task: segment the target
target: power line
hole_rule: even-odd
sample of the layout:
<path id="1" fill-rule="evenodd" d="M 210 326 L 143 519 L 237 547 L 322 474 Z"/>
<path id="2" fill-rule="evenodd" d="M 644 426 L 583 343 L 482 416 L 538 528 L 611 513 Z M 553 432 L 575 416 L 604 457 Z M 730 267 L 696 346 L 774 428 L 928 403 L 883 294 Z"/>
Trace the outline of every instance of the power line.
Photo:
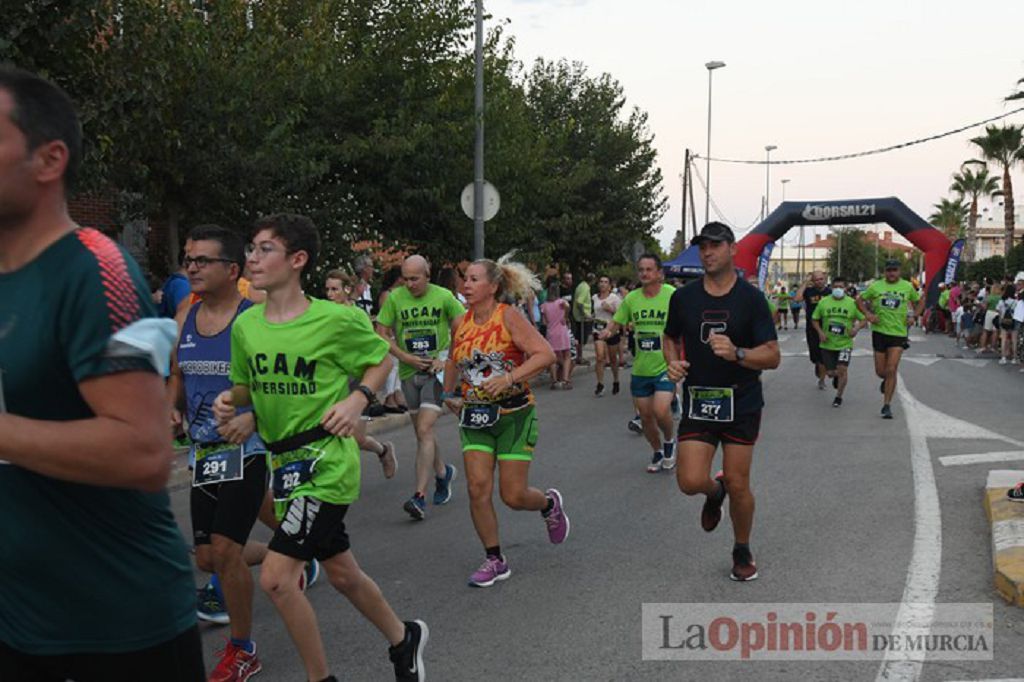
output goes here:
<path id="1" fill-rule="evenodd" d="M 1005 113 L 942 133 L 881 148 L 847 154 L 814 158 L 786 160 L 770 160 L 771 165 L 788 165 L 817 163 L 844 160 L 879 154 L 920 144 L 940 139 L 966 131 L 972 128 L 1005 118 L 1016 113 L 1024 111 L 1024 106 Z M 710 157 L 711 161 L 736 164 L 765 165 L 770 162 L 764 159 L 752 160 L 725 159 Z M 694 154 L 693 159 L 701 158 L 708 159 Z"/>
<path id="2" fill-rule="evenodd" d="M 734 231 L 739 232 L 736 236 L 739 238 L 740 234 L 744 234 L 755 226 L 760 222 L 760 216 L 755 217 L 752 223 L 742 230 L 737 229 L 733 222 L 726 218 L 712 197 L 710 200 L 710 205 L 720 220 L 734 229 Z M 704 190 L 706 191 L 706 184 L 697 166 L 693 161 L 691 156 L 691 174 L 695 175 Z"/>

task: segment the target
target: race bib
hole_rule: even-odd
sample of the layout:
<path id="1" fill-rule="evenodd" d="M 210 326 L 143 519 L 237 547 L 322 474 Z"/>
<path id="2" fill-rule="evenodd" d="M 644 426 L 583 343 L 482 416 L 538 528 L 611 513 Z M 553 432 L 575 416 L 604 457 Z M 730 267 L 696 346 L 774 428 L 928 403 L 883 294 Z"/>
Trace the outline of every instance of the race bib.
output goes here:
<path id="1" fill-rule="evenodd" d="M 416 355 L 427 356 L 431 353 L 437 350 L 437 337 L 433 334 L 424 334 L 407 338 L 406 345 L 408 352 Z"/>
<path id="2" fill-rule="evenodd" d="M 195 445 L 195 463 L 193 469 L 193 487 L 198 487 L 232 481 L 241 480 L 243 476 L 243 461 L 244 457 L 243 446 L 226 443 L 219 443 L 210 445 Z"/>
<path id="3" fill-rule="evenodd" d="M 895 296 L 885 296 L 880 299 L 880 302 L 883 307 L 890 309 L 898 309 L 901 305 L 903 301 L 901 297 Z"/>
<path id="4" fill-rule="evenodd" d="M 595 320 L 593 324 L 593 329 L 595 334 L 599 333 L 607 328 L 607 322 Z"/>
<path id="5" fill-rule="evenodd" d="M 500 415 L 498 405 L 494 404 L 465 404 L 462 410 L 460 418 L 460 424 L 463 428 L 476 429 L 482 429 L 492 427 L 499 421 Z"/>
<path id="6" fill-rule="evenodd" d="M 844 324 L 837 322 L 831 322 L 828 327 L 828 331 L 831 335 L 838 336 L 844 336 L 846 333 L 846 329 Z"/>
<path id="7" fill-rule="evenodd" d="M 301 459 L 293 459 L 285 464 L 277 466 L 279 455 L 274 456 L 274 469 L 272 479 L 272 489 L 273 499 L 279 502 L 286 501 L 293 492 L 300 486 L 310 481 L 314 476 L 316 464 L 322 456 L 322 450 L 305 446 L 299 450 L 305 457 Z"/>
<path id="8" fill-rule="evenodd" d="M 849 363 L 851 359 L 852 355 L 852 349 L 850 348 L 839 351 L 838 362 L 843 363 Z"/>
<path id="9" fill-rule="evenodd" d="M 661 351 L 661 336 L 654 336 L 652 337 L 643 337 L 637 339 L 638 346 L 640 351 L 650 352 L 655 351 Z"/>
<path id="10" fill-rule="evenodd" d="M 695 387 L 688 387 L 689 401 L 689 418 L 695 420 L 722 422 L 733 422 L 734 392 L 732 388 L 706 387 Z"/>

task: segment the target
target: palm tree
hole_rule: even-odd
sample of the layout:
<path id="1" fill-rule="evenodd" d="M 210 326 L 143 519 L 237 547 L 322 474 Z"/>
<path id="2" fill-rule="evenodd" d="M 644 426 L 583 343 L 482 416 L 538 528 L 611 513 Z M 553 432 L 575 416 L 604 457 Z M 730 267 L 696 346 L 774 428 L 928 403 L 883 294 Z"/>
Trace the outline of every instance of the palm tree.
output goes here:
<path id="1" fill-rule="evenodd" d="M 1004 200 L 1004 243 L 1005 255 L 1009 256 L 1012 249 L 1015 226 L 1013 189 L 1010 173 L 1013 166 L 1024 160 L 1024 140 L 1022 136 L 1023 126 L 1008 125 L 1000 127 L 995 125 L 986 127 L 984 136 L 974 138 L 970 141 L 980 148 L 983 160 L 972 160 L 967 163 L 978 163 L 983 165 L 988 162 L 997 164 L 1003 170 L 1002 189 Z"/>
<path id="2" fill-rule="evenodd" d="M 970 263 L 974 262 L 976 241 L 977 237 L 978 201 L 980 197 L 990 197 L 1000 189 L 998 179 L 989 175 L 988 167 L 981 167 L 976 173 L 966 166 L 962 166 L 960 172 L 954 175 L 950 191 L 957 193 L 962 200 L 970 196 L 970 206 L 964 256 L 965 262 Z"/>
<path id="3" fill-rule="evenodd" d="M 935 212 L 929 217 L 929 221 L 936 227 L 942 230 L 944 234 L 952 240 L 959 238 L 963 229 L 963 223 L 967 218 L 969 210 L 968 205 L 961 200 L 951 200 L 943 197 L 939 203 L 933 205 Z"/>

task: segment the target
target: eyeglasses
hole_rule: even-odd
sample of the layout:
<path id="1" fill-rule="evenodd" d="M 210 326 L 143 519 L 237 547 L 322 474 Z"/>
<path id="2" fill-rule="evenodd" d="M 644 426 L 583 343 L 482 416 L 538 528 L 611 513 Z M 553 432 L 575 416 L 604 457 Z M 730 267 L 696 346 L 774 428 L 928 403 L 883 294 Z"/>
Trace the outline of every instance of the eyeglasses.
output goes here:
<path id="1" fill-rule="evenodd" d="M 245 256 L 247 260 L 259 260 L 276 252 L 288 253 L 287 249 L 278 248 L 269 242 L 264 242 L 258 245 L 250 244 L 245 248 Z"/>
<path id="2" fill-rule="evenodd" d="M 212 263 L 218 262 L 223 263 L 232 263 L 232 259 L 220 258 L 213 258 L 205 256 L 199 256 L 194 258 L 186 256 L 183 260 L 184 267 L 187 268 L 194 264 L 200 269 L 204 269 Z"/>

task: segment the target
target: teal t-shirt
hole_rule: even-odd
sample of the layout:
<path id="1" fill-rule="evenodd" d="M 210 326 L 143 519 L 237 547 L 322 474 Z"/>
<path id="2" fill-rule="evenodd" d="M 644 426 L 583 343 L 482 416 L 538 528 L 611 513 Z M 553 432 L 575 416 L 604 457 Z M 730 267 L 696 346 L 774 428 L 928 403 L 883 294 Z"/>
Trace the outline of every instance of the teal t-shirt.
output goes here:
<path id="1" fill-rule="evenodd" d="M 620 325 L 633 324 L 636 346 L 636 355 L 633 371 L 633 376 L 656 377 L 668 370 L 662 348 L 662 338 L 667 320 L 670 299 L 675 290 L 671 285 L 663 284 L 657 294 L 650 298 L 645 296 L 642 288 L 630 292 L 625 298 L 613 317 L 614 321 Z"/>
<path id="2" fill-rule="evenodd" d="M 465 309 L 449 290 L 429 283 L 422 297 L 415 297 L 405 286 L 397 288 L 388 296 L 377 318 L 378 323 L 394 330 L 396 341 L 399 347 L 412 354 L 422 357 L 438 358 L 440 352 L 448 350 L 450 343 L 450 330 L 453 322 L 465 313 Z M 403 362 L 400 366 L 399 377 L 406 380 L 417 372 L 416 368 Z"/>
<path id="3" fill-rule="evenodd" d="M 0 553 L 0 642 L 32 655 L 55 655 L 81 652 L 116 653 L 148 648 L 173 638 L 196 624 L 192 567 L 166 492 L 152 493 L 74 483 L 51 478 L 3 463 L 0 467 Z M 154 371 L 144 359 L 117 357 L 110 346 L 113 334 L 141 319 L 155 316 L 147 285 L 134 261 L 119 246 L 95 229 L 77 229 L 58 240 L 31 262 L 17 271 L 0 275 L 0 408 L 23 417 L 56 422 L 93 418 L 93 413 L 77 387 L 84 380 L 125 371 Z M 128 447 L 119 455 L 130 459 L 134 454 Z"/>
<path id="4" fill-rule="evenodd" d="M 819 321 L 826 338 L 820 345 L 822 349 L 837 351 L 852 348 L 853 344 L 853 339 L 850 334 L 856 322 L 866 318 L 858 308 L 854 300 L 849 297 L 838 299 L 831 295 L 821 299 L 815 309 L 813 319 Z"/>
<path id="5" fill-rule="evenodd" d="M 264 442 L 271 443 L 317 427 L 328 409 L 348 396 L 350 380 L 360 380 L 368 367 L 378 364 L 389 354 L 389 344 L 374 331 L 366 314 L 360 309 L 311 298 L 309 308 L 299 317 L 284 323 L 271 323 L 265 319 L 265 304 L 254 305 L 236 318 L 231 333 L 231 382 L 249 387 L 259 433 Z M 359 449 L 354 439 L 330 436 L 293 452 L 271 455 L 272 469 L 276 472 L 287 465 L 306 461 L 315 462 L 311 477 L 304 482 L 286 486 L 288 499 L 307 496 L 333 504 L 350 504 L 358 498 L 360 486 L 360 466 Z"/>
<path id="6" fill-rule="evenodd" d="M 871 283 L 861 296 L 866 301 L 871 303 L 873 311 L 878 318 L 878 323 L 872 325 L 872 331 L 891 336 L 900 337 L 907 337 L 907 325 L 908 303 L 915 303 L 920 300 L 920 294 L 908 281 L 901 279 L 891 284 L 884 279 L 880 279 Z"/>

